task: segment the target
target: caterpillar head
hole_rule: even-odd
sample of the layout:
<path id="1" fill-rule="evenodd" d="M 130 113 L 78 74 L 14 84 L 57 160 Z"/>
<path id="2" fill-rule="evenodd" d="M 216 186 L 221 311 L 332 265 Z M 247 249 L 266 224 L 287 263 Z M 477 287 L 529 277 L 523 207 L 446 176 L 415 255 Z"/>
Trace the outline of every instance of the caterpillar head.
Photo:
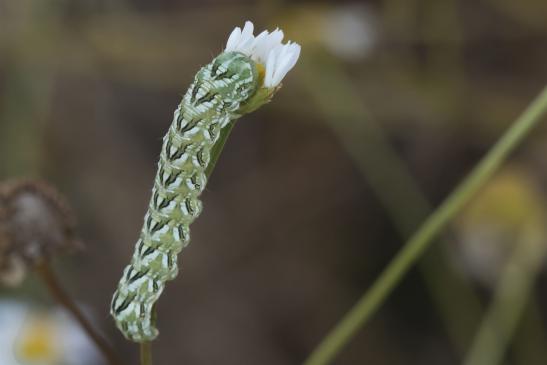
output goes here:
<path id="1" fill-rule="evenodd" d="M 255 63 L 247 56 L 239 52 L 224 52 L 215 58 L 209 67 L 202 74 L 207 73 L 217 92 L 222 95 L 222 99 L 227 107 L 232 113 L 237 111 L 240 105 L 244 103 L 254 95 L 259 86 L 259 73 Z"/>

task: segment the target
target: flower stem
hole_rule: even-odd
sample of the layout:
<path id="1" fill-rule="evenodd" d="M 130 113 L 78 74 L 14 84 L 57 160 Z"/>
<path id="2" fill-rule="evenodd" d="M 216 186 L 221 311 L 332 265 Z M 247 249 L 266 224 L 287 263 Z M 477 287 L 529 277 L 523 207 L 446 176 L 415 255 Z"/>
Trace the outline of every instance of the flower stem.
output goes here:
<path id="1" fill-rule="evenodd" d="M 220 135 L 218 140 L 213 147 L 211 153 L 210 161 L 205 171 L 205 174 L 208 180 L 209 179 L 215 167 L 221 153 L 230 134 L 232 130 L 235 125 L 235 121 L 231 121 L 221 130 Z"/>
<path id="2" fill-rule="evenodd" d="M 151 342 L 147 341 L 148 342 L 144 342 L 140 343 L 140 365 L 152 365 L 152 359 Z"/>
<path id="3" fill-rule="evenodd" d="M 91 340 L 92 340 L 108 361 L 109 365 L 121 365 L 122 363 L 114 350 L 105 340 L 93 327 L 86 318 L 66 291 L 61 286 L 57 277 L 47 262 L 43 261 L 36 266 L 36 270 L 46 285 L 52 295 L 67 311 L 71 313 Z"/>
<path id="4" fill-rule="evenodd" d="M 541 93 L 512 125 L 469 175 L 425 221 L 385 269 L 371 287 L 323 340 L 305 362 L 305 365 L 321 365 L 329 363 L 376 311 L 414 263 L 418 260 L 432 241 L 448 223 L 464 206 L 503 163 L 515 148 L 541 120 L 547 109 L 547 86 Z"/>

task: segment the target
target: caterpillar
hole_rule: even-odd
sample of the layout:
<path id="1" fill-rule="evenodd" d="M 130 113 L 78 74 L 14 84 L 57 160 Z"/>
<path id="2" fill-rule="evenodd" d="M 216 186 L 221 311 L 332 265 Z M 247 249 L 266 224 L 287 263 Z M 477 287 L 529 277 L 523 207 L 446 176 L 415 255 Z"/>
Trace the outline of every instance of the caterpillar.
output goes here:
<path id="1" fill-rule="evenodd" d="M 222 129 L 234 120 L 267 102 L 278 88 L 281 80 L 288 70 L 294 66 L 300 50 L 297 44 L 282 45 L 278 30 L 271 33 L 265 32 L 255 38 L 252 34 L 253 25 L 248 21 L 243 29 L 235 28 L 228 41 L 226 49 L 210 63 L 199 70 L 175 112 L 172 123 L 163 141 L 151 198 L 142 229 L 129 265 L 125 268 L 111 303 L 111 313 L 119 329 L 127 339 L 137 342 L 152 341 L 159 333 L 154 324 L 154 305 L 164 289 L 166 281 L 174 279 L 178 274 L 177 254 L 190 243 L 190 225 L 202 212 L 202 204 L 199 198 L 207 182 L 206 171 L 210 163 L 212 151 L 219 139 Z M 268 66 L 268 60 L 260 58 L 259 49 L 277 56 Z M 284 52 L 287 45 L 298 54 L 289 51 L 290 59 Z"/>

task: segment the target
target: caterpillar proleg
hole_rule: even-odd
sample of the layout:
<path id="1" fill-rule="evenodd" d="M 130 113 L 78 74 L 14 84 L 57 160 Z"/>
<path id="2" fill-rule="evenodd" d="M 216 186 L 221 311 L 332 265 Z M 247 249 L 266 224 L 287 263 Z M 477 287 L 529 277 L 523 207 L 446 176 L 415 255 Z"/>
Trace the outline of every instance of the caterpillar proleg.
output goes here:
<path id="1" fill-rule="evenodd" d="M 282 79 L 295 64 L 299 56 L 300 46 L 293 43 L 282 44 L 283 33 L 278 29 L 270 33 L 266 31 L 254 37 L 252 23 L 247 22 L 242 30 L 236 27 L 229 38 L 225 51 L 198 72 L 175 112 L 171 126 L 164 138 L 151 198 L 142 229 L 130 263 L 124 270 L 111 304 L 111 314 L 114 318 L 117 326 L 127 339 L 138 342 L 153 340 L 159 334 L 154 325 L 153 308 L 164 288 L 166 281 L 175 278 L 178 272 L 177 255 L 190 241 L 190 224 L 201 214 L 202 204 L 199 198 L 207 182 L 206 170 L 209 166 L 212 150 L 219 139 L 221 132 L 230 122 L 268 102 L 279 87 Z"/>

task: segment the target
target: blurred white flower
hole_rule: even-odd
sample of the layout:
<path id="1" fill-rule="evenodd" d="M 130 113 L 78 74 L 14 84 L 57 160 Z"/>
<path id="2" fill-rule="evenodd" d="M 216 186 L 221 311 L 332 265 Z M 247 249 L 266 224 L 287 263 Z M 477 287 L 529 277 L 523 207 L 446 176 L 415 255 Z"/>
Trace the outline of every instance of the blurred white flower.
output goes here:
<path id="1" fill-rule="evenodd" d="M 544 224 L 547 214 L 543 205 L 545 200 L 533 177 L 524 169 L 513 166 L 508 166 L 490 181 L 460 215 L 455 223 L 458 240 L 458 244 L 454 246 L 455 261 L 465 273 L 487 287 L 494 287 L 500 275 L 514 254 L 517 246 L 527 251 L 531 262 L 543 255 L 544 240 L 547 235 Z"/>
<path id="2" fill-rule="evenodd" d="M 243 28 L 236 27 L 229 36 L 225 50 L 227 52 L 240 52 L 246 55 L 256 62 L 265 67 L 264 87 L 269 88 L 274 88 L 278 86 L 286 75 L 295 65 L 299 57 L 301 49 L 300 45 L 289 41 L 285 44 L 282 43 L 284 35 L 282 31 L 278 29 L 271 32 L 265 30 L 255 37 L 253 33 L 254 27 L 253 22 L 247 21 Z"/>
<path id="3" fill-rule="evenodd" d="M 355 4 L 351 5 L 344 5 L 338 6 L 327 12 L 321 34 L 327 48 L 338 57 L 350 60 L 360 59 L 366 56 L 370 51 L 376 42 L 377 34 L 372 15 L 368 9 L 364 6 Z"/>
<path id="4" fill-rule="evenodd" d="M 92 343 L 73 320 L 63 310 L 39 310 L 31 307 L 25 303 L 13 301 L 0 301 L 0 365 L 97 365 L 104 364 L 100 355 Z"/>

